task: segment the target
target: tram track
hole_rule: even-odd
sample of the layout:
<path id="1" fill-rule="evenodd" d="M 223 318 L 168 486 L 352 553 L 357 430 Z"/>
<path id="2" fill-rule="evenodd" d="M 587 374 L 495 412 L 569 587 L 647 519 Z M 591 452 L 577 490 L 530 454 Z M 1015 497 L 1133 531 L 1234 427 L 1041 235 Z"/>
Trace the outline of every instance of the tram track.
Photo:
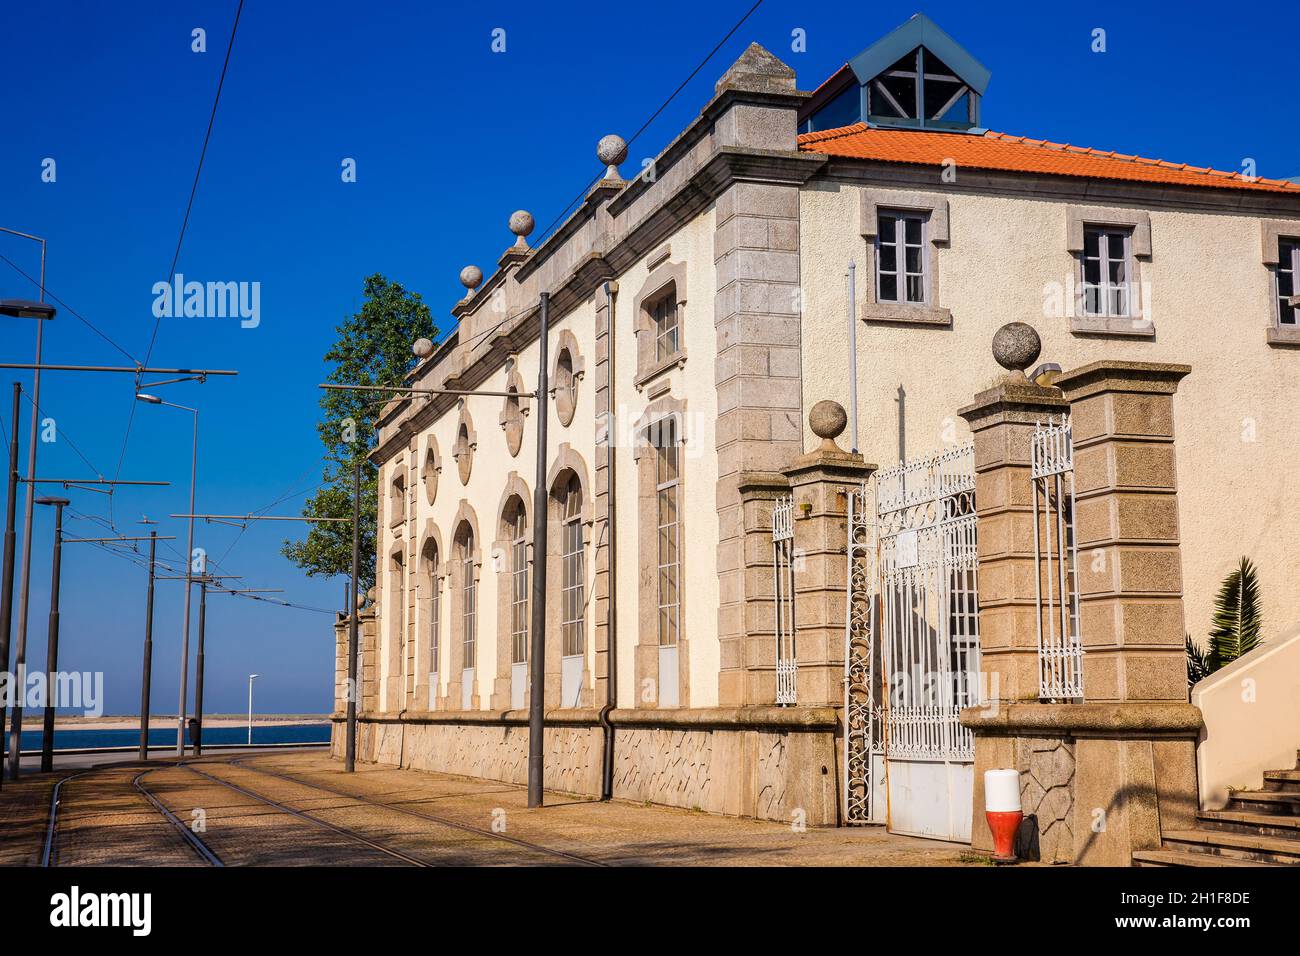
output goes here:
<path id="1" fill-rule="evenodd" d="M 238 758 L 224 762 L 239 768 L 354 801 L 358 803 L 410 816 L 473 835 L 489 838 L 516 846 L 533 852 L 561 859 L 578 865 L 604 867 L 606 863 L 470 824 L 396 804 L 376 800 L 299 777 L 260 767 L 247 765 L 245 761 L 252 758 Z"/>

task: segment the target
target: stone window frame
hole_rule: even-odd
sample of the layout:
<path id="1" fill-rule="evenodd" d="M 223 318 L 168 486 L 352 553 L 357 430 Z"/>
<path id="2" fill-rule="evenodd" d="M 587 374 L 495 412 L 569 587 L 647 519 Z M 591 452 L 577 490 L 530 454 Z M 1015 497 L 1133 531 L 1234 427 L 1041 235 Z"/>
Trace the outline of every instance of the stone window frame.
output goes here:
<path id="1" fill-rule="evenodd" d="M 417 552 L 417 653 L 423 644 L 424 678 L 422 684 L 417 673 L 416 706 L 428 710 L 437 709 L 444 697 L 441 693 L 442 679 L 446 674 L 441 669 L 441 658 L 447 646 L 442 618 L 442 586 L 447 574 L 447 562 L 441 559 L 446 555 L 439 530 L 431 519 L 427 519 Z M 436 628 L 438 639 L 435 643 L 433 636 Z M 419 640 L 421 632 L 425 636 L 423 641 Z"/>
<path id="2" fill-rule="evenodd" d="M 406 522 L 407 514 L 406 491 L 407 467 L 404 455 L 394 460 L 388 483 L 388 524 L 391 529 L 397 529 Z"/>
<path id="3" fill-rule="evenodd" d="M 506 364 L 506 381 L 504 390 L 516 392 L 520 397 L 516 398 L 504 397 L 499 419 L 499 423 L 506 437 L 507 449 L 511 457 L 517 457 L 521 449 L 524 432 L 525 419 L 530 411 L 530 400 L 524 393 L 528 391 L 518 370 L 516 358 L 510 357 Z"/>
<path id="4" fill-rule="evenodd" d="M 637 365 L 633 384 L 638 391 L 670 369 L 683 367 L 687 359 L 685 343 L 687 291 L 687 265 L 685 261 L 674 262 L 664 261 L 651 270 L 633 302 L 634 332 L 636 343 Z M 661 360 L 656 358 L 655 328 L 651 308 L 667 294 L 675 297 L 678 313 L 678 338 L 676 351 Z"/>
<path id="5" fill-rule="evenodd" d="M 666 419 L 675 417 L 677 442 L 681 450 L 681 465 L 679 479 L 678 532 L 679 542 L 688 541 L 688 524 L 685 513 L 688 485 L 686 463 L 689 438 L 685 424 L 687 420 L 687 401 L 664 396 L 647 405 L 632 427 L 634 460 L 637 479 L 637 552 L 639 557 L 647 560 L 657 555 L 658 534 L 656 455 L 647 438 L 650 427 Z M 659 708 L 659 653 L 657 577 L 640 575 L 638 579 L 638 611 L 634 657 L 635 685 L 638 689 L 636 708 Z M 687 595 L 681 586 L 686 568 L 685 552 L 679 543 L 678 642 L 678 701 L 675 710 L 690 707 L 690 648 Z M 644 691 L 648 679 L 655 691 L 653 700 L 647 700 Z"/>
<path id="6" fill-rule="evenodd" d="M 386 592 L 392 607 L 392 613 L 388 614 L 383 641 L 383 669 L 384 687 L 381 696 L 384 711 L 399 712 L 405 708 L 406 678 L 405 672 L 407 629 L 407 573 L 405 543 L 399 540 L 389 548 L 385 565 L 389 580 Z"/>
<path id="7" fill-rule="evenodd" d="M 934 327 L 952 327 L 952 310 L 938 305 L 940 294 L 940 274 L 937 248 L 949 246 L 950 236 L 949 201 L 943 194 L 885 189 L 863 189 L 860 198 L 860 232 L 865 244 L 865 294 L 859 307 L 859 317 L 863 322 Z M 926 279 L 926 301 L 923 305 L 903 302 L 880 302 L 877 297 L 877 255 L 879 214 L 882 210 L 926 214 L 923 240 L 928 251 L 923 263 Z"/>
<path id="8" fill-rule="evenodd" d="M 1066 207 L 1066 250 L 1071 256 L 1073 282 L 1076 292 L 1066 305 L 1070 314 L 1070 333 L 1089 336 L 1154 337 L 1156 333 L 1154 323 L 1143 315 L 1149 314 L 1150 304 L 1143 293 L 1142 278 L 1143 262 L 1149 262 L 1152 256 L 1151 215 L 1144 209 L 1071 205 Z M 1095 316 L 1084 314 L 1082 307 L 1083 256 L 1085 244 L 1085 229 L 1089 226 L 1129 230 L 1128 257 L 1130 265 L 1130 317 Z"/>
<path id="9" fill-rule="evenodd" d="M 438 451 L 436 438 L 430 435 L 426 441 L 424 454 L 421 460 L 420 477 L 425 490 L 426 504 L 433 505 L 436 499 L 438 484 L 442 468 L 442 463 Z"/>
<path id="10" fill-rule="evenodd" d="M 452 451 L 452 457 L 457 462 L 458 475 L 462 485 L 468 485 L 472 470 L 474 454 L 477 447 L 477 437 L 472 418 L 468 410 L 465 400 L 463 398 L 458 401 L 459 412 Z"/>
<path id="11" fill-rule="evenodd" d="M 570 425 L 576 412 L 578 387 L 585 373 L 585 361 L 579 349 L 577 338 L 570 329 L 564 329 L 559 332 L 555 348 L 555 360 L 551 375 L 550 394 L 555 402 L 557 417 L 561 425 L 565 427 Z M 560 384 L 561 357 L 568 354 L 572 378 L 571 386 L 566 388 Z"/>
<path id="12" fill-rule="evenodd" d="M 593 487 L 585 459 L 567 443 L 561 443 L 547 477 L 548 539 L 546 545 L 547 577 L 545 697 L 547 707 L 563 707 L 562 666 L 563 656 L 561 603 L 558 598 L 563 569 L 562 558 L 564 499 L 561 493 L 567 485 L 570 474 L 576 476 L 581 490 L 580 522 L 582 527 L 584 555 L 583 569 L 584 577 L 583 590 L 587 597 L 584 625 L 585 637 L 579 707 L 593 707 L 594 689 L 591 673 L 594 644 L 593 594 L 596 565 L 593 548 L 594 510 Z"/>
<path id="13" fill-rule="evenodd" d="M 450 526 L 453 530 L 448 555 L 449 614 L 448 619 L 452 624 L 444 638 L 449 640 L 449 669 L 446 695 L 448 709 L 462 710 L 464 659 L 464 567 L 468 556 L 475 576 L 476 618 L 476 658 L 480 656 L 477 652 L 482 633 L 482 604 L 481 600 L 482 574 L 482 540 L 476 515 L 473 508 L 462 498 L 458 510 Z M 481 707 L 478 686 L 479 661 L 476 660 L 474 683 L 470 697 L 470 710 L 477 710 Z M 464 539 L 467 530 L 472 546 L 466 555 Z"/>
<path id="14" fill-rule="evenodd" d="M 513 662 L 512 643 L 512 588 L 514 568 L 512 542 L 508 536 L 505 518 L 507 508 L 516 498 L 521 502 L 525 531 L 525 561 L 528 571 L 529 596 L 526 605 L 526 613 L 531 614 L 531 590 L 533 569 L 532 514 L 533 501 L 527 483 L 514 471 L 508 474 L 496 512 L 497 539 L 494 543 L 494 569 L 497 576 L 496 629 L 496 658 L 495 681 L 490 704 L 491 709 L 501 711 L 510 710 L 511 696 L 511 678 Z M 525 687 L 525 706 L 528 699 L 528 691 Z"/>
<path id="15" fill-rule="evenodd" d="M 1280 322 L 1277 287 L 1277 271 L 1279 264 L 1279 245 L 1281 240 L 1290 240 L 1300 243 L 1300 220 L 1287 220 L 1267 219 L 1261 221 L 1261 260 L 1270 275 L 1267 285 L 1269 323 L 1266 334 L 1266 340 L 1270 346 L 1300 346 L 1300 323 L 1294 326 L 1283 326 Z M 1300 295 L 1294 295 L 1291 300 L 1300 309 Z M 1300 281 L 1299 277 L 1292 281 Z"/>

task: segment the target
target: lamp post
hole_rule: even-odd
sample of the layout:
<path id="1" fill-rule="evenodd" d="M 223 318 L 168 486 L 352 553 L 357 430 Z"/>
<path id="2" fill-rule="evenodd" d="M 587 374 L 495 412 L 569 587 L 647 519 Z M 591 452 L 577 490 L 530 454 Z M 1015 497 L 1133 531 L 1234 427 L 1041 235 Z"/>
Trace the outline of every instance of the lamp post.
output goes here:
<path id="1" fill-rule="evenodd" d="M 186 559 L 183 637 L 180 676 L 179 700 L 177 722 L 177 757 L 183 757 L 185 752 L 185 720 L 187 712 L 190 620 L 191 614 L 191 589 L 193 562 L 193 544 L 195 493 L 197 466 L 198 409 L 168 402 L 152 394 L 136 393 L 137 400 L 150 404 L 167 406 L 191 412 L 193 416 L 193 433 L 191 479 L 189 501 L 189 511 L 191 515 L 188 522 Z"/>
<path id="2" fill-rule="evenodd" d="M 31 563 L 30 559 L 34 498 L 34 487 L 29 483 L 25 497 L 21 573 L 22 587 L 19 593 L 17 637 L 14 674 L 20 674 L 25 664 L 25 657 Z M 44 322 L 53 318 L 57 310 L 44 303 L 45 241 L 32 236 L 23 236 L 42 243 L 41 286 L 41 301 L 14 299 L 0 300 L 0 315 L 19 318 L 32 318 L 37 320 L 36 346 L 36 366 L 41 364 Z M 14 686 L 13 720 L 9 758 L 10 777 L 18 780 L 20 769 L 22 702 L 20 680 Z M 33 375 L 33 389 L 27 462 L 27 478 L 35 478 L 40 392 L 40 368 L 35 368 Z M 6 613 L 5 633 L 7 638 L 9 629 L 8 618 Z M 7 659 L 8 643 L 6 639 L 5 654 Z"/>
<path id="3" fill-rule="evenodd" d="M 57 685 L 57 667 L 59 628 L 59 614 L 63 508 L 70 504 L 70 500 L 62 497 L 44 496 L 35 499 L 36 504 L 55 507 L 56 511 L 52 563 L 46 668 L 47 676 L 45 695 L 42 748 L 40 766 L 41 772 L 50 772 L 53 768 L 53 745 L 56 704 L 54 698 Z"/>
<path id="4" fill-rule="evenodd" d="M 260 675 L 256 674 L 249 674 L 249 680 L 248 703 L 248 734 L 247 741 L 250 746 L 252 743 L 252 728 L 253 706 L 253 682 Z"/>

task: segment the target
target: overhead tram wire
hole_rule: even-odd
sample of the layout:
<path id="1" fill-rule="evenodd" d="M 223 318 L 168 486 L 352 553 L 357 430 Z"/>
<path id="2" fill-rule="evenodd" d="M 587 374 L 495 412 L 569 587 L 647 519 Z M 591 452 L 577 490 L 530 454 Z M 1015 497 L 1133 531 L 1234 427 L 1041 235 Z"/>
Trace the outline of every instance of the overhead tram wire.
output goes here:
<path id="1" fill-rule="evenodd" d="M 47 284 L 43 289 L 47 298 L 60 305 L 63 310 L 77 319 L 137 367 L 143 365 L 136 358 L 99 328 L 83 316 L 50 290 Z M 37 287 L 41 287 L 39 280 L 33 277 L 7 257 L 0 253 L 0 259 Z"/>
<path id="2" fill-rule="evenodd" d="M 683 90 L 700 72 L 762 4 L 764 0 L 757 0 L 749 9 L 718 42 L 695 68 L 677 87 L 626 142 L 629 149 Z M 603 171 L 587 183 L 542 232 L 536 242 L 540 246 L 552 231 L 604 176 Z M 505 316 L 492 326 L 472 339 L 467 346 L 470 350 L 485 337 L 495 332 L 508 321 L 530 310 L 525 309 Z"/>
<path id="3" fill-rule="evenodd" d="M 168 274 L 168 285 L 173 281 L 176 269 L 197 191 L 231 57 L 244 2 L 239 1 L 209 118 L 194 178 Z M 133 399 L 115 473 L 115 479 L 120 476 L 138 404 Z M 145 367 L 149 364 L 161 324 L 161 316 L 156 316 L 144 362 L 135 364 Z M 140 385 L 140 377 L 137 373 L 136 390 Z"/>

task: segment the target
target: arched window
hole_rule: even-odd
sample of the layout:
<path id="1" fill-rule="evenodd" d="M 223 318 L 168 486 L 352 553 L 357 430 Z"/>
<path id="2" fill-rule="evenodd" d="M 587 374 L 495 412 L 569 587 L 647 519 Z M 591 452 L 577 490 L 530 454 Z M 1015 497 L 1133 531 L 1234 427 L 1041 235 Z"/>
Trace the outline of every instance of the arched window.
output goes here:
<path id="1" fill-rule="evenodd" d="M 679 538 L 680 478 L 680 449 L 676 439 L 676 419 L 670 416 L 650 428 L 656 459 L 657 563 L 657 628 L 660 647 L 676 647 L 680 635 L 680 542 Z"/>
<path id="2" fill-rule="evenodd" d="M 462 540 L 462 551 L 461 556 L 462 620 L 463 669 L 471 672 L 476 666 L 477 612 L 477 595 L 473 551 L 474 546 L 472 533 L 467 529 Z"/>
<path id="3" fill-rule="evenodd" d="M 582 493 L 580 483 L 576 475 L 570 475 L 563 497 L 563 512 L 561 542 L 562 576 L 561 589 L 563 652 L 565 657 L 580 656 L 585 653 L 585 603 L 584 599 L 585 571 L 582 520 Z"/>
<path id="4" fill-rule="evenodd" d="M 441 653 L 441 597 L 440 582 L 437 569 L 439 556 L 437 546 L 431 543 L 428 547 L 427 556 L 427 582 L 430 589 L 429 638 L 430 666 L 430 710 L 437 698 Z"/>
<path id="5" fill-rule="evenodd" d="M 527 530 L 523 502 L 515 496 L 507 507 L 505 520 L 508 536 L 510 560 L 510 610 L 511 664 L 526 664 L 528 657 L 528 629 L 529 625 L 528 604 L 529 584 L 527 550 Z"/>

